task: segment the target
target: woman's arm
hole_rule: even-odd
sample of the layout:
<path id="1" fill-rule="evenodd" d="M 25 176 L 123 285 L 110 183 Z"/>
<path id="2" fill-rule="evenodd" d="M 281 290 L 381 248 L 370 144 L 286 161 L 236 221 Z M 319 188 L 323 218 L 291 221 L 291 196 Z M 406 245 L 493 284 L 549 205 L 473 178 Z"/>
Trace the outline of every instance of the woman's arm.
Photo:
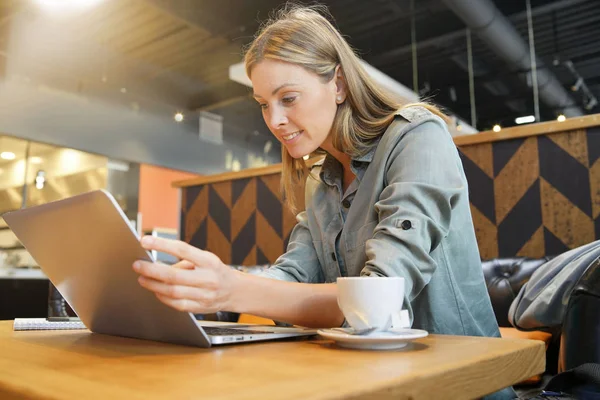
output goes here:
<path id="1" fill-rule="evenodd" d="M 174 266 L 170 266 L 139 260 L 134 263 L 133 269 L 140 274 L 139 281 L 142 286 L 151 291 L 164 303 L 179 310 L 195 313 L 212 313 L 218 311 L 229 311 L 254 314 L 264 317 L 299 325 L 313 327 L 323 327 L 340 326 L 343 322 L 343 316 L 337 304 L 336 284 L 309 284 L 283 281 L 247 274 L 234 270 L 223 263 L 217 256 L 212 253 L 198 249 L 184 242 L 148 236 L 141 241 L 144 248 L 170 254 L 182 260 Z"/>
<path id="2" fill-rule="evenodd" d="M 460 159 L 450 135 L 440 120 L 425 122 L 407 132 L 391 152 L 386 172 L 387 185 L 381 193 L 375 208 L 379 218 L 379 222 L 371 239 L 367 240 L 365 247 L 367 261 L 361 275 L 374 276 L 401 276 L 405 278 L 406 288 L 405 299 L 407 303 L 413 300 L 429 282 L 437 267 L 437 263 L 431 254 L 448 234 L 455 206 L 461 196 L 467 196 L 467 183 L 461 171 Z"/>
<path id="3" fill-rule="evenodd" d="M 233 290 L 231 301 L 232 312 L 247 313 L 302 326 L 323 328 L 328 327 L 341 326 L 345 318 L 337 305 L 337 284 L 310 284 L 280 281 L 235 271 L 237 276 L 232 286 Z"/>

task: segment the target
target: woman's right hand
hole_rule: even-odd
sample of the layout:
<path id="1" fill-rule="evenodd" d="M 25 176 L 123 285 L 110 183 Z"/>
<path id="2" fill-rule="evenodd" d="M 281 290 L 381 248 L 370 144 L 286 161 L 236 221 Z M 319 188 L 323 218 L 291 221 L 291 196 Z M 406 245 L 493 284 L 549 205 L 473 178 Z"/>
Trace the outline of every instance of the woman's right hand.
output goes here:
<path id="1" fill-rule="evenodd" d="M 232 303 L 233 286 L 239 273 L 223 263 L 218 256 L 210 252 L 201 250 L 181 241 L 149 236 L 144 236 L 140 242 L 145 249 L 166 253 L 174 256 L 182 260 L 173 266 L 141 260 L 134 261 L 133 268 L 140 275 L 138 279 L 141 286 L 153 292 L 160 301 L 178 310 L 194 313 L 214 313 L 218 311 L 234 311 L 235 307 Z"/>

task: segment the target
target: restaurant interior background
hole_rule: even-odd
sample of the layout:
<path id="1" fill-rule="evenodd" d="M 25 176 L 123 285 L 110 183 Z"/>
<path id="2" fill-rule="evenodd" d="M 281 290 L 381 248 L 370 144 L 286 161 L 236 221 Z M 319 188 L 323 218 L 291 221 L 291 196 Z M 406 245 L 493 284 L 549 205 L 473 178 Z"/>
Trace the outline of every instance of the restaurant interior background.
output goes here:
<path id="1" fill-rule="evenodd" d="M 170 183 L 189 178 L 280 163 L 280 146 L 265 126 L 241 64 L 243 49 L 266 16 L 284 2 L 273 0 L 0 0 L 0 213 L 39 204 L 99 188 L 110 190 L 139 232 L 157 229 L 176 231 L 179 227 L 179 190 Z M 480 1 L 469 11 L 457 0 L 325 0 L 341 31 L 365 61 L 365 68 L 380 84 L 406 103 L 425 98 L 440 105 L 452 116 L 451 133 L 456 136 L 536 122 L 560 120 L 599 112 L 600 76 L 600 7 L 597 0 L 558 0 Z M 44 313 L 47 282 L 35 262 L 0 220 L 0 319 Z M 493 34 L 479 34 L 488 17 L 496 20 L 498 28 Z"/>

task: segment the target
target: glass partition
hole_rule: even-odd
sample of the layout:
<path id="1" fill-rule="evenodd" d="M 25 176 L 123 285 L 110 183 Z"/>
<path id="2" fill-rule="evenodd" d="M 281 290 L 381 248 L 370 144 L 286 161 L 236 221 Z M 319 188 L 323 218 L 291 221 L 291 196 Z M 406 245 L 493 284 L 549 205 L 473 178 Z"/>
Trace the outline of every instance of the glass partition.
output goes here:
<path id="1" fill-rule="evenodd" d="M 0 136 L 0 214 L 25 207 L 30 207 L 62 199 L 93 190 L 108 188 L 109 164 L 106 157 L 67 148 L 29 141 L 9 136 Z M 0 267 L 34 267 L 38 265 L 23 247 L 1 217 L 0 220 Z"/>
<path id="2" fill-rule="evenodd" d="M 27 148 L 29 145 L 29 141 L 7 136 L 0 136 L 0 213 L 21 208 L 23 205 L 23 185 L 26 179 L 26 161 Z"/>

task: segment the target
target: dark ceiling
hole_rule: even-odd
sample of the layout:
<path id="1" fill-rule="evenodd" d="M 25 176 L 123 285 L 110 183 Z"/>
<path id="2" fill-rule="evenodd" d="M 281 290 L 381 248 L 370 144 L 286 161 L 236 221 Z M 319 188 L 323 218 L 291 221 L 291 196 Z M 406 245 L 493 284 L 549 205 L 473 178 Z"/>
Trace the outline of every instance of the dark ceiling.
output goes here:
<path id="1" fill-rule="evenodd" d="M 600 85 L 600 0 L 531 0 L 536 54 L 545 62 L 537 68 L 549 68 L 568 91 L 577 79 L 564 65 L 564 61 L 570 60 L 593 94 L 599 96 Z M 439 0 L 415 0 L 415 19 L 417 46 L 418 86 L 421 95 L 438 103 L 468 122 L 471 120 L 465 24 Z M 336 20 L 338 27 L 366 61 L 408 87 L 413 87 L 413 77 L 411 35 L 411 8 L 409 0 L 331 0 L 325 1 Z M 533 91 L 519 76 L 529 72 L 508 65 L 473 33 L 472 37 L 476 111 L 479 130 L 487 130 L 497 123 L 503 126 L 512 126 L 516 117 L 534 114 Z M 271 1 L 249 2 L 232 18 L 229 9 L 240 2 L 228 1 L 225 6 L 209 7 L 207 0 L 206 11 L 215 17 L 213 21 L 222 21 L 221 26 L 214 23 L 213 27 L 217 32 L 226 33 L 235 43 L 244 44 L 250 39 L 244 34 L 256 30 L 256 21 L 265 17 L 270 9 L 280 3 Z M 507 17 L 528 44 L 528 35 L 525 0 L 507 1 L 495 0 L 495 5 L 503 15 Z M 555 119 L 561 111 L 550 108 L 540 101 L 541 120 Z M 598 105 L 586 111 L 587 98 L 580 92 L 572 94 L 572 98 L 587 113 L 599 112 Z M 224 98 L 238 95 L 239 88 L 233 88 L 221 94 Z"/>
<path id="2" fill-rule="evenodd" d="M 55 28 L 67 32 L 71 46 L 68 59 L 49 52 L 43 65 L 30 66 L 18 63 L 29 73 L 81 92 L 122 101 L 120 88 L 127 86 L 128 101 L 134 101 L 137 106 L 160 109 L 166 112 L 207 110 L 224 115 L 228 135 L 268 136 L 257 105 L 249 97 L 249 88 L 228 79 L 228 66 L 241 61 L 242 50 L 269 12 L 284 2 L 273 0 L 101 0 L 94 9 L 80 14 L 75 21 L 57 23 Z M 408 87 L 413 87 L 411 32 L 411 18 L 414 14 L 417 45 L 418 84 L 421 95 L 441 105 L 467 122 L 471 121 L 465 24 L 440 0 L 416 0 L 413 12 L 410 0 L 331 0 L 322 2 L 328 6 L 341 31 L 367 62 Z M 589 102 L 589 95 L 600 97 L 600 0 L 531 0 L 536 53 L 543 63 L 537 67 L 547 69 L 555 75 L 584 113 L 597 113 L 600 107 Z M 533 91 L 522 78 L 528 71 L 510 66 L 473 32 L 472 38 L 477 128 L 485 131 L 497 123 L 511 127 L 516 117 L 534 114 Z M 32 21 L 40 12 L 34 8 L 34 1 L 0 0 L 0 75 L 6 74 L 11 61 L 22 60 L 8 44 L 24 13 Z M 495 0 L 494 4 L 519 32 L 524 42 L 528 43 L 526 0 Z M 553 120 L 560 112 L 540 101 L 541 120 Z M 578 76 L 581 76 L 590 93 L 570 91 Z M 73 60 L 73 53 L 88 57 L 82 61 Z M 567 68 L 566 61 L 571 61 L 577 76 Z"/>

